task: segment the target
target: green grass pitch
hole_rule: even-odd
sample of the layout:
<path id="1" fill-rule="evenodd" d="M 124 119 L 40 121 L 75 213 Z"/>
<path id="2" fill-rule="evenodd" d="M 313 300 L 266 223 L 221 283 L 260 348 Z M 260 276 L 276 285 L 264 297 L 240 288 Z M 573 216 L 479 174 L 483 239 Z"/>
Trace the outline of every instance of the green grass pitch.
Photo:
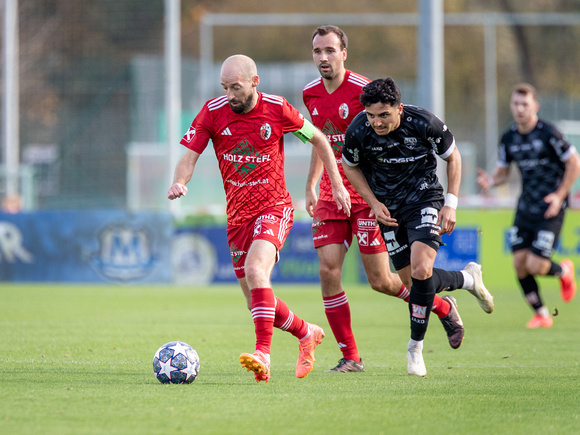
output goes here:
<path id="1" fill-rule="evenodd" d="M 552 313 L 558 312 L 551 330 L 527 330 L 524 325 L 532 315 L 517 288 L 492 289 L 497 307 L 492 315 L 485 314 L 467 291 L 454 291 L 466 329 L 466 337 L 461 349 L 451 350 L 440 322 L 433 315 L 423 349 L 428 373 L 426 379 L 406 374 L 405 350 L 409 335 L 408 307 L 402 301 L 376 293 L 364 286 L 347 287 L 358 346 L 366 367 L 365 373 L 333 374 L 322 373 L 336 364 L 341 355 L 325 318 L 319 288 L 314 285 L 277 285 L 275 291 L 298 316 L 322 326 L 328 334 L 317 350 L 315 368 L 305 380 L 294 376 L 298 347 L 296 338 L 277 329 L 273 336 L 271 381 L 259 384 L 238 362 L 239 353 L 254 351 L 253 323 L 238 286 L 194 287 L 0 284 L 0 434 L 299 434 L 405 434 L 412 433 L 447 434 L 568 434 L 580 432 L 580 297 L 567 305 L 560 301 L 556 281 L 542 281 L 543 294 Z M 192 345 L 200 355 L 201 369 L 197 380 L 189 385 L 161 385 L 152 373 L 152 358 L 159 345 L 179 339 Z"/>

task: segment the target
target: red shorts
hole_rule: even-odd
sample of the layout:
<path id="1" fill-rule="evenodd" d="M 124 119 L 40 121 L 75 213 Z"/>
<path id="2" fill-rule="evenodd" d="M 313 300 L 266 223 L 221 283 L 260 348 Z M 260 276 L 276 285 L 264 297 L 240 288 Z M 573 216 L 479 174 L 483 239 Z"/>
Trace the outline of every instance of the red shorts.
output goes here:
<path id="1" fill-rule="evenodd" d="M 253 241 L 258 239 L 270 241 L 277 248 L 277 256 L 276 261 L 278 261 L 279 254 L 293 224 L 293 208 L 289 207 L 279 206 L 265 211 L 254 220 L 250 220 L 240 225 L 232 226 L 228 226 L 227 230 L 227 234 L 230 251 L 235 274 L 238 279 L 245 277 L 245 259 L 248 252 Z"/>
<path id="2" fill-rule="evenodd" d="M 356 233 L 360 252 L 364 254 L 373 254 L 383 252 L 387 250 L 379 228 L 374 218 L 368 216 L 371 210 L 367 204 L 352 204 L 350 217 L 338 209 L 334 202 L 324 201 L 319 200 L 315 208 L 312 226 L 313 238 L 315 248 L 331 244 L 340 244 L 344 243 L 347 248 L 351 245 L 353 237 Z"/>

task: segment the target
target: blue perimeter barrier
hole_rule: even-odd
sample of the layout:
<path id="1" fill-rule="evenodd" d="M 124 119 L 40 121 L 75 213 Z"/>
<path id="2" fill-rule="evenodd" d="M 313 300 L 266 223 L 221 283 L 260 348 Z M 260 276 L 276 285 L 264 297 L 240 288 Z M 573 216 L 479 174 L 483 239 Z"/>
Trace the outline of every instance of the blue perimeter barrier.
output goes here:
<path id="1" fill-rule="evenodd" d="M 61 211 L 11 214 L 0 214 L 0 281 L 9 282 L 173 283 L 187 285 L 201 285 L 236 282 L 224 224 L 207 224 L 175 229 L 170 214 L 140 213 L 128 213 L 124 211 Z M 313 245 L 310 222 L 295 222 L 272 274 L 272 282 L 318 283 L 318 257 Z M 445 246 L 441 246 L 435 266 L 451 270 L 462 269 L 468 261 L 477 261 L 479 248 L 476 228 L 457 228 L 451 236 L 444 236 Z M 366 282 L 364 271 L 359 258 L 357 280 Z M 359 251 L 354 245 L 351 250 Z"/>

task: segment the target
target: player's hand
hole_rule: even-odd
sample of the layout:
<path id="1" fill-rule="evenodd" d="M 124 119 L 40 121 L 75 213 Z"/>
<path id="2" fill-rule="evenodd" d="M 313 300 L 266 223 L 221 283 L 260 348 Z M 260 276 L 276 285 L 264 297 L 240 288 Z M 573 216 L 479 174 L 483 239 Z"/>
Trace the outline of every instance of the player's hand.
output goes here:
<path id="1" fill-rule="evenodd" d="M 188 188 L 184 185 L 180 183 L 174 183 L 170 188 L 167 193 L 167 195 L 168 199 L 172 200 L 186 195 L 188 191 Z"/>
<path id="2" fill-rule="evenodd" d="M 491 177 L 485 170 L 478 168 L 477 169 L 477 176 L 476 181 L 484 193 L 488 191 L 492 186 L 491 182 Z"/>
<path id="3" fill-rule="evenodd" d="M 563 200 L 554 192 L 549 194 L 544 197 L 544 201 L 549 205 L 544 215 L 545 219 L 549 219 L 557 216 L 561 209 Z"/>
<path id="4" fill-rule="evenodd" d="M 310 217 L 314 217 L 314 210 L 315 210 L 318 198 L 315 190 L 306 189 L 305 202 L 305 207 Z"/>
<path id="5" fill-rule="evenodd" d="M 448 206 L 444 206 L 441 210 L 438 218 L 437 225 L 440 225 L 441 229 L 439 233 L 440 235 L 447 234 L 451 234 L 455 228 L 456 220 L 456 210 L 453 208 Z"/>
<path id="6" fill-rule="evenodd" d="M 371 212 L 369 213 L 369 217 L 374 217 L 376 221 L 381 223 L 387 226 L 398 226 L 396 219 L 392 218 L 389 211 L 385 205 L 377 200 L 377 203 L 371 206 Z"/>
<path id="7" fill-rule="evenodd" d="M 342 183 L 338 189 L 333 186 L 333 197 L 337 205 L 338 209 L 343 211 L 346 215 L 350 217 L 351 203 L 350 195 L 348 191 Z"/>

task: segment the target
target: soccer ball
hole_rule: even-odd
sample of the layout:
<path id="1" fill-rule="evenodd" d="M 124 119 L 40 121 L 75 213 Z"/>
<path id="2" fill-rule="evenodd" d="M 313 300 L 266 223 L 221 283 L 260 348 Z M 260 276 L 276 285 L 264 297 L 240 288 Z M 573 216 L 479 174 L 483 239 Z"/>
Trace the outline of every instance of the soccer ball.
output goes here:
<path id="1" fill-rule="evenodd" d="M 177 384 L 190 383 L 194 381 L 199 373 L 200 363 L 197 352 L 189 345 L 183 342 L 178 341 L 174 341 L 165 344 L 158 349 L 153 359 L 153 370 L 156 377 L 161 383 L 168 384 Z"/>

